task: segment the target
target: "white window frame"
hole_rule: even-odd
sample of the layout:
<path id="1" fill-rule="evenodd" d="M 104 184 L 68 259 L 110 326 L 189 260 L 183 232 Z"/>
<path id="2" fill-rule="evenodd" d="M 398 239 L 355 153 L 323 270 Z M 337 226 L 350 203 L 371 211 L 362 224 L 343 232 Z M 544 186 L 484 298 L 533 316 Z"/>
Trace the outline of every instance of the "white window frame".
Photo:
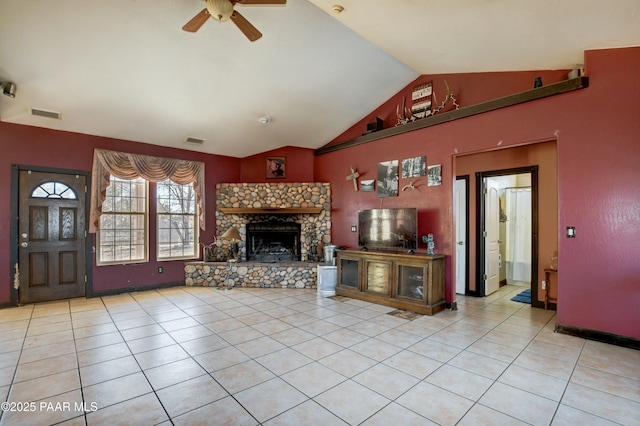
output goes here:
<path id="1" fill-rule="evenodd" d="M 148 248 L 148 234 L 149 222 L 148 218 L 149 206 L 149 183 L 144 179 L 138 178 L 133 180 L 138 180 L 144 182 L 144 212 L 134 211 L 103 211 L 100 218 L 100 226 L 96 238 L 97 242 L 96 263 L 98 266 L 111 265 L 118 265 L 140 263 L 145 263 L 149 261 Z M 143 240 L 143 257 L 134 259 L 107 260 L 103 260 L 101 255 L 102 251 L 102 247 L 103 233 L 110 231 L 103 226 L 103 221 L 112 216 L 116 217 L 125 215 L 143 217 L 143 230 L 144 235 Z M 111 183 L 107 188 L 107 197 L 113 197 L 112 192 L 115 187 L 117 182 L 128 181 L 111 176 L 110 179 Z M 115 242 L 111 245 L 116 252 L 118 246 Z M 106 199 L 103 206 L 107 203 Z"/>
<path id="2" fill-rule="evenodd" d="M 194 183 L 180 185 L 168 179 L 162 182 L 157 182 L 156 187 L 156 255 L 157 261 L 166 261 L 192 259 L 197 259 L 199 256 L 199 224 L 198 209 L 195 190 L 193 189 Z M 161 241 L 161 232 L 162 216 L 174 216 L 191 217 L 191 231 L 193 238 L 192 246 L 193 250 L 193 254 L 176 256 L 162 256 L 161 245 L 165 242 Z M 184 187 L 191 186 L 191 189 L 193 197 L 191 207 L 194 213 L 174 212 L 166 212 L 161 209 L 159 205 L 160 185 L 171 185 L 177 187 Z"/>

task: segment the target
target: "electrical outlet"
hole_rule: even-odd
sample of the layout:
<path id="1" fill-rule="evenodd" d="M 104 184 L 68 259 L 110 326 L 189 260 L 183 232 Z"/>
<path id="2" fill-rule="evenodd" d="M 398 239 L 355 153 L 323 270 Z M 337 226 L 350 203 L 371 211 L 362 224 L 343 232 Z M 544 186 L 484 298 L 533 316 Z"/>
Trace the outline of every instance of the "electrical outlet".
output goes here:
<path id="1" fill-rule="evenodd" d="M 542 289 L 545 290 L 547 285 L 547 284 L 546 280 L 543 280 L 542 283 Z"/>
<path id="2" fill-rule="evenodd" d="M 353 233 L 357 232 L 357 227 L 354 225 L 352 225 L 351 228 L 351 232 L 355 232 Z"/>
<path id="3" fill-rule="evenodd" d="M 158 273 L 163 273 L 163 267 L 158 267 Z"/>

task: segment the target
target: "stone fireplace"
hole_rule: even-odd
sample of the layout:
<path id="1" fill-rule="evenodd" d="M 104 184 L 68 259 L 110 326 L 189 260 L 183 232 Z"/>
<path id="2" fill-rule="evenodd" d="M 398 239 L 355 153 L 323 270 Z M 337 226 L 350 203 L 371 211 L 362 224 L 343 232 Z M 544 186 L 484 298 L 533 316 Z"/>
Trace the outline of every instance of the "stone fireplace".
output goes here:
<path id="1" fill-rule="evenodd" d="M 331 242 L 331 222 L 330 187 L 328 183 L 225 183 L 216 185 L 216 232 L 218 236 L 223 234 L 229 227 L 234 226 L 239 230 L 242 240 L 239 246 L 240 258 L 244 261 L 272 263 L 292 262 L 299 261 L 318 262 L 322 260 L 322 246 Z M 223 241 L 218 242 L 223 245 L 228 244 Z"/>

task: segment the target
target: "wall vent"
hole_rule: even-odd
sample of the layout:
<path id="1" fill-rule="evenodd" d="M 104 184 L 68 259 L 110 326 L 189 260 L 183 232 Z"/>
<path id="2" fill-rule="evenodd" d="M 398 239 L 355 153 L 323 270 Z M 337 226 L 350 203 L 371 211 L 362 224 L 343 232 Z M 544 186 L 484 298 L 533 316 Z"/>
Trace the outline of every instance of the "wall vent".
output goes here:
<path id="1" fill-rule="evenodd" d="M 187 137 L 185 140 L 186 143 L 199 144 L 203 144 L 205 140 L 203 139 L 196 138 L 192 137 Z"/>
<path id="2" fill-rule="evenodd" d="M 56 119 L 60 120 L 61 118 L 61 113 L 39 109 L 34 108 L 30 108 L 30 114 L 34 116 L 38 116 L 48 118 Z"/>

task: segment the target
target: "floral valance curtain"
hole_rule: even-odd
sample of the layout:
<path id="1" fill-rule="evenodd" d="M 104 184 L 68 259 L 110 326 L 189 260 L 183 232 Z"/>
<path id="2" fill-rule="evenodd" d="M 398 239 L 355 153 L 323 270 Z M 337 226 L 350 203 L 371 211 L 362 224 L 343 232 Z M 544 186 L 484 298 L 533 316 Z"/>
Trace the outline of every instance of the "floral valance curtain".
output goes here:
<path id="1" fill-rule="evenodd" d="M 181 160 L 97 149 L 94 152 L 92 175 L 92 187 L 90 213 L 90 232 L 95 233 L 99 228 L 100 217 L 102 213 L 102 205 L 106 197 L 106 190 L 110 183 L 110 175 L 123 179 L 132 179 L 140 177 L 148 181 L 157 182 L 169 179 L 178 184 L 187 184 L 193 182 L 198 210 L 200 229 L 205 230 L 204 210 L 205 202 L 205 167 L 203 162 Z"/>

